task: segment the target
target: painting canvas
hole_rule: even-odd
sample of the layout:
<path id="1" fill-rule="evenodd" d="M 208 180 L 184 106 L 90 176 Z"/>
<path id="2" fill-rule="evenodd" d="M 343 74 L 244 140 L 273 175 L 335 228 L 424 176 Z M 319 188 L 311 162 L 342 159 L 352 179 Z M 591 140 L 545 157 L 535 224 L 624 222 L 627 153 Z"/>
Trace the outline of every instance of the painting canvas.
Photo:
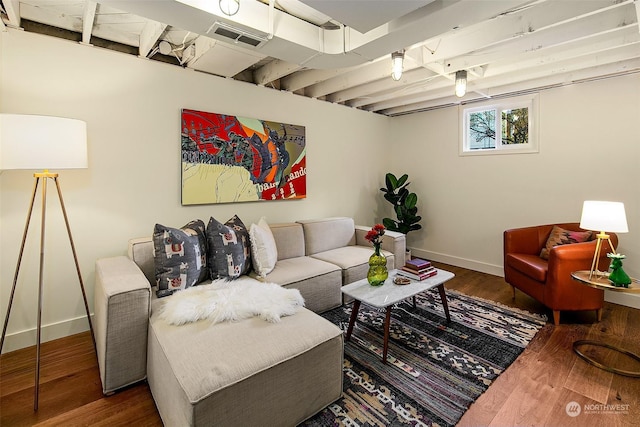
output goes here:
<path id="1" fill-rule="evenodd" d="M 187 205 L 306 198 L 306 146 L 304 126 L 295 125 L 222 114 L 183 109 L 181 113 L 182 204 Z"/>

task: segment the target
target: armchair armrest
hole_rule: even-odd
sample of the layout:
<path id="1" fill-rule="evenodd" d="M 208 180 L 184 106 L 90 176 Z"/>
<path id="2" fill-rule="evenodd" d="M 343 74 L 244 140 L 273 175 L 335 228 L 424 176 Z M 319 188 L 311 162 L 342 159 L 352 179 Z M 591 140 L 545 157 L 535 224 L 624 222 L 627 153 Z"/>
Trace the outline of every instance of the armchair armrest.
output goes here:
<path id="1" fill-rule="evenodd" d="M 146 359 L 148 322 L 150 307 L 151 288 L 148 280 L 136 264 L 126 256 L 97 259 L 94 303 L 94 328 L 100 375 L 105 395 L 117 389 L 146 378 Z"/>
<path id="2" fill-rule="evenodd" d="M 394 268 L 401 268 L 405 263 L 406 241 L 406 236 L 402 233 L 386 230 L 385 233 L 382 237 L 382 243 L 381 248 L 386 251 L 393 252 L 395 260 Z M 373 246 L 370 242 L 365 239 L 366 234 L 372 227 L 361 226 L 355 225 L 356 237 L 356 245 L 367 246 Z"/>
<path id="3" fill-rule="evenodd" d="M 555 281 L 559 277 L 570 275 L 571 272 L 581 270 L 590 270 L 597 244 L 596 240 L 586 242 L 555 246 L 551 250 L 549 254 L 549 267 L 548 274 L 557 276 L 551 278 Z M 604 241 L 601 248 L 599 260 L 599 267 L 600 271 L 606 271 L 610 263 L 610 259 L 607 257 L 607 253 L 611 252 L 612 250 L 608 242 Z M 617 236 L 609 236 L 615 246 L 617 243 Z"/>

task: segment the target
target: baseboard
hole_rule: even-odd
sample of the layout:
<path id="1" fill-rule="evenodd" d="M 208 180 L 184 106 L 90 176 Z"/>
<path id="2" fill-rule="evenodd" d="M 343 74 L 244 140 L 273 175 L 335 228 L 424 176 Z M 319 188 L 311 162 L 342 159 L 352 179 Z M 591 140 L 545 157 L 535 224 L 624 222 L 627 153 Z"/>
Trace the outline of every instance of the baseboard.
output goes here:
<path id="1" fill-rule="evenodd" d="M 503 266 L 484 263 L 474 260 L 462 258 L 440 253 L 423 250 L 422 249 L 410 248 L 413 256 L 430 260 L 444 263 L 468 269 L 501 277 L 504 277 Z"/>
<path id="2" fill-rule="evenodd" d="M 41 326 L 41 343 L 87 331 L 89 330 L 89 327 L 86 316 L 81 316 L 76 318 Z M 37 331 L 35 327 L 34 328 L 12 333 L 6 335 L 2 350 L 3 354 L 16 350 L 36 345 Z"/>
<path id="3" fill-rule="evenodd" d="M 618 304 L 633 308 L 640 309 L 640 294 L 625 293 L 618 291 L 605 291 L 605 301 L 612 303 Z"/>

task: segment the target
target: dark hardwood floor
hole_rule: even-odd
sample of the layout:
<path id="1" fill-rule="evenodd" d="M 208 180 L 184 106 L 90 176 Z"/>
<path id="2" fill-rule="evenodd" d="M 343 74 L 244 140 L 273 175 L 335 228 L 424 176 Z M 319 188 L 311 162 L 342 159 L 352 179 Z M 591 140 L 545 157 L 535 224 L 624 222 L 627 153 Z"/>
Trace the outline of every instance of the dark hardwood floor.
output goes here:
<path id="1" fill-rule="evenodd" d="M 640 353 L 640 311 L 606 302 L 602 321 L 595 324 L 595 313 L 562 313 L 560 326 L 554 327 L 550 322 L 539 332 L 523 353 L 468 410 L 460 422 L 462 426 L 640 426 L 640 379 L 616 375 L 587 364 L 572 351 L 572 343 L 579 339 L 601 340 Z M 0 356 L 0 426 L 79 426 L 90 425 L 118 426 L 122 425 L 151 426 L 162 425 L 147 384 L 143 382 L 106 397 L 102 395 L 97 362 L 88 332 L 42 344 L 40 400 L 38 412 L 33 411 L 35 347 L 19 350 Z M 510 288 L 502 278 L 452 266 L 441 264 L 437 266 L 454 272 L 457 276 L 446 284 L 447 288 L 551 317 L 551 313 L 534 300 L 519 292 L 513 302 Z M 640 370 L 640 363 L 610 351 L 592 349 L 589 353 L 626 370 Z M 566 406 L 575 401 L 583 412 L 573 418 L 567 414 Z"/>

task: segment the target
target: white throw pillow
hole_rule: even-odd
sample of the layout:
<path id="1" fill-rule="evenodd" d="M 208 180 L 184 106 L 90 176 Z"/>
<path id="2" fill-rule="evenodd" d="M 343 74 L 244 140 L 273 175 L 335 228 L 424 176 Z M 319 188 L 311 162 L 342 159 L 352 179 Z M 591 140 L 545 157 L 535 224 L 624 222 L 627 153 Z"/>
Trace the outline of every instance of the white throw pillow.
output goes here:
<path id="1" fill-rule="evenodd" d="M 251 224 L 249 232 L 250 236 L 252 256 L 252 261 L 254 270 L 259 276 L 263 278 L 274 269 L 278 257 L 276 243 L 270 228 L 263 216 L 257 224 Z"/>

